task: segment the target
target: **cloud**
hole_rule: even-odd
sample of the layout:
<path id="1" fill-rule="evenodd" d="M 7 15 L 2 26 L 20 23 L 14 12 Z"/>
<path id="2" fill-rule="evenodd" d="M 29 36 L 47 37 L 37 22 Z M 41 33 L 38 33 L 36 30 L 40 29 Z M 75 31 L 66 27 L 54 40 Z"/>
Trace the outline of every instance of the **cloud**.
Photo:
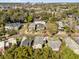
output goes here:
<path id="1" fill-rule="evenodd" d="M 79 0 L 0 0 L 0 2 L 79 2 Z"/>
<path id="2" fill-rule="evenodd" d="M 0 0 L 0 2 L 21 2 L 21 0 Z"/>

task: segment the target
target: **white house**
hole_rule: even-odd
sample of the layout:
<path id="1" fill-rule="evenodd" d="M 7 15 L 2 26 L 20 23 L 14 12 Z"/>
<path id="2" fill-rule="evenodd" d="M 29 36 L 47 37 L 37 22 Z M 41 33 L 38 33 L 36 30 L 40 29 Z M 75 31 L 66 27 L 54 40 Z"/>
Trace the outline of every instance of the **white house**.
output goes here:
<path id="1" fill-rule="evenodd" d="M 16 39 L 14 38 L 10 38 L 9 37 L 8 42 L 12 44 L 12 45 L 17 44 Z"/>
<path id="2" fill-rule="evenodd" d="M 63 29 L 64 25 L 62 21 L 57 21 L 58 27 L 58 29 Z"/>
<path id="3" fill-rule="evenodd" d="M 4 54 L 4 41 L 0 41 L 0 53 Z"/>

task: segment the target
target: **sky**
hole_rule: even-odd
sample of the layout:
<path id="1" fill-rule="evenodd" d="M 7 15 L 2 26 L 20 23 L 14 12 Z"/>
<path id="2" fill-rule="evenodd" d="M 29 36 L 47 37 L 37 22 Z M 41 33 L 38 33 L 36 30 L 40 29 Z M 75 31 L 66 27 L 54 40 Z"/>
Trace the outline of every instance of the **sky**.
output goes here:
<path id="1" fill-rule="evenodd" d="M 79 2 L 79 0 L 0 0 L 0 3 L 4 2 L 5 3 L 11 2 L 12 4 L 12 2 L 15 3 L 24 3 L 31 2 L 36 3 L 41 2 L 48 3 L 61 2 Z"/>

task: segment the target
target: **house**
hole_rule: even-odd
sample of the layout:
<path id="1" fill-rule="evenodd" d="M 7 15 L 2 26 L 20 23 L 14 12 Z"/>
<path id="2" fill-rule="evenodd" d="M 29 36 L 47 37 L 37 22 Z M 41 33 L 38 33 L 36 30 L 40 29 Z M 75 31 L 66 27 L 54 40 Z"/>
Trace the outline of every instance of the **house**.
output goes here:
<path id="1" fill-rule="evenodd" d="M 48 46 L 52 48 L 53 51 L 59 51 L 61 45 L 61 41 L 59 40 L 55 40 L 52 38 L 51 37 L 49 41 L 48 39 Z"/>
<path id="2" fill-rule="evenodd" d="M 45 29 L 45 26 L 42 24 L 37 24 L 36 27 L 36 31 L 40 31 Z"/>
<path id="3" fill-rule="evenodd" d="M 23 37 L 22 41 L 21 42 L 20 46 L 31 46 L 32 44 L 32 40 L 27 39 L 27 37 Z"/>
<path id="4" fill-rule="evenodd" d="M 75 17 L 75 15 L 73 14 L 68 14 L 69 19 L 70 18 Z"/>
<path id="5" fill-rule="evenodd" d="M 75 41 L 76 41 L 78 45 L 79 43 L 79 37 L 75 37 Z"/>
<path id="6" fill-rule="evenodd" d="M 76 16 L 76 20 L 79 21 L 79 16 Z"/>
<path id="7" fill-rule="evenodd" d="M 63 30 L 64 29 L 64 25 L 62 21 L 57 21 L 58 27 L 59 30 Z"/>
<path id="8" fill-rule="evenodd" d="M 29 27 L 29 31 L 34 31 L 32 30 L 40 31 L 45 29 L 46 27 L 46 25 L 44 21 L 34 21 L 34 22 L 29 24 L 28 29 Z"/>
<path id="9" fill-rule="evenodd" d="M 45 29 L 46 27 L 46 23 L 43 21 L 34 21 L 35 26 L 36 26 L 35 30 L 37 31 L 41 31 Z"/>
<path id="10" fill-rule="evenodd" d="M 64 27 L 65 26 L 69 26 L 70 25 L 68 20 L 63 20 Z"/>
<path id="11" fill-rule="evenodd" d="M 20 23 L 7 23 L 5 26 L 5 30 L 17 30 L 23 25 Z"/>
<path id="12" fill-rule="evenodd" d="M 75 29 L 79 30 L 79 25 L 78 25 L 74 27 L 76 28 Z"/>
<path id="13" fill-rule="evenodd" d="M 35 30 L 35 25 L 36 24 L 32 23 L 30 25 L 29 23 L 28 29 L 29 27 L 29 31 L 31 31 Z"/>
<path id="14" fill-rule="evenodd" d="M 5 39 L 5 43 L 4 46 L 5 44 L 5 49 L 9 48 L 10 47 L 10 43 L 6 40 Z"/>
<path id="15" fill-rule="evenodd" d="M 45 25 L 46 23 L 43 21 L 34 21 L 34 24 L 41 24 Z"/>
<path id="16" fill-rule="evenodd" d="M 4 41 L 0 41 L 0 53 L 4 54 Z"/>
<path id="17" fill-rule="evenodd" d="M 77 25 L 73 28 L 75 28 L 75 32 L 79 32 L 79 25 Z"/>
<path id="18" fill-rule="evenodd" d="M 10 38 L 6 41 L 9 41 L 7 42 L 13 45 L 17 44 L 17 42 L 15 38 Z"/>
<path id="19" fill-rule="evenodd" d="M 79 55 L 79 45 L 70 37 L 65 37 L 64 41 L 66 44 L 66 46 L 70 48 L 74 53 Z"/>
<path id="20" fill-rule="evenodd" d="M 32 47 L 34 48 L 32 49 L 38 49 L 39 48 L 40 50 L 45 42 L 46 39 L 47 41 L 47 37 L 40 36 L 36 36 L 34 39 L 34 42 Z"/>
<path id="21" fill-rule="evenodd" d="M 70 34 L 64 31 L 57 31 L 59 32 L 55 35 L 59 36 L 59 38 L 65 37 L 69 35 Z"/>

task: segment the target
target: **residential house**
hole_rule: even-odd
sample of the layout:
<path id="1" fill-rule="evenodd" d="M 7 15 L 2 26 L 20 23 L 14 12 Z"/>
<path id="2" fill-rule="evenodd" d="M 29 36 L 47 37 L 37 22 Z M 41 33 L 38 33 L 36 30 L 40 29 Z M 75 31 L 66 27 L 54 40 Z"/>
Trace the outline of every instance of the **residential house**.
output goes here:
<path id="1" fill-rule="evenodd" d="M 52 48 L 53 51 L 59 51 L 61 45 L 61 41 L 59 40 L 54 40 L 54 38 L 50 38 L 50 40 L 48 40 L 48 46 Z"/>
<path id="2" fill-rule="evenodd" d="M 79 16 L 76 16 L 76 20 L 79 21 Z"/>
<path id="3" fill-rule="evenodd" d="M 6 10 L 10 9 L 10 6 L 6 5 L 8 6 L 5 5 L 4 6 L 0 6 L 1 11 L 2 10 Z"/>
<path id="4" fill-rule="evenodd" d="M 4 54 L 4 41 L 0 41 L 0 53 Z"/>
<path id="5" fill-rule="evenodd" d="M 40 31 L 45 29 L 45 26 L 42 24 L 37 24 L 36 27 L 36 31 Z"/>
<path id="6" fill-rule="evenodd" d="M 60 37 L 64 37 L 68 35 L 65 31 L 58 31 L 58 33 L 56 35 Z"/>
<path id="7" fill-rule="evenodd" d="M 70 48 L 75 54 L 79 54 L 79 45 L 70 37 L 65 37 L 64 41 L 66 44 L 66 46 Z"/>
<path id="8" fill-rule="evenodd" d="M 44 43 L 45 43 L 46 40 L 48 40 L 48 37 L 38 36 L 37 35 L 34 39 L 34 42 L 32 47 L 34 48 L 32 49 L 39 49 L 37 48 L 41 49 L 42 48 Z"/>
<path id="9" fill-rule="evenodd" d="M 17 30 L 23 25 L 20 23 L 7 23 L 5 26 L 5 30 Z"/>
<path id="10" fill-rule="evenodd" d="M 8 40 L 5 40 L 5 44 L 3 45 L 5 45 L 5 49 L 9 48 L 10 46 L 10 42 L 9 44 Z"/>
<path id="11" fill-rule="evenodd" d="M 60 12 L 68 11 L 70 9 L 61 9 Z"/>
<path id="12" fill-rule="evenodd" d="M 59 30 L 63 30 L 64 29 L 64 25 L 62 21 L 57 21 L 58 27 Z"/>
<path id="13" fill-rule="evenodd" d="M 23 37 L 22 41 L 21 42 L 20 46 L 31 46 L 32 44 L 32 40 L 28 39 L 26 38 L 28 37 Z"/>
<path id="14" fill-rule="evenodd" d="M 36 31 L 44 30 L 46 26 L 46 23 L 43 21 L 34 21 L 34 23 L 36 26 Z"/>
<path id="15" fill-rule="evenodd" d="M 68 14 L 68 17 L 71 18 L 75 17 L 75 15 L 73 14 Z"/>
<path id="16" fill-rule="evenodd" d="M 64 26 L 68 26 L 69 28 L 69 24 L 70 25 L 68 20 L 63 20 L 63 24 Z"/>
<path id="17" fill-rule="evenodd" d="M 46 25 L 44 21 L 34 21 L 33 23 L 29 24 L 28 29 L 29 27 L 29 31 L 34 31 L 32 30 L 40 31 L 44 30 L 46 27 Z"/>
<path id="18" fill-rule="evenodd" d="M 77 25 L 76 27 L 75 25 L 75 29 L 78 33 L 79 31 L 79 25 Z"/>
<path id="19" fill-rule="evenodd" d="M 15 22 L 23 23 L 24 21 L 24 15 L 19 15 L 17 19 L 17 20 L 14 21 L 14 17 L 16 16 L 11 17 L 11 21 L 10 19 L 9 22 L 13 22 L 17 23 Z"/>
<path id="20" fill-rule="evenodd" d="M 35 30 L 35 25 L 36 24 L 32 23 L 30 25 L 29 23 L 28 29 L 29 27 L 29 31 L 31 31 Z"/>
<path id="21" fill-rule="evenodd" d="M 17 43 L 16 38 L 10 38 L 7 40 L 8 42 L 9 43 L 12 45 L 18 44 Z"/>
<path id="22" fill-rule="evenodd" d="M 79 43 L 79 37 L 75 37 L 75 41 L 76 41 L 78 45 Z"/>

